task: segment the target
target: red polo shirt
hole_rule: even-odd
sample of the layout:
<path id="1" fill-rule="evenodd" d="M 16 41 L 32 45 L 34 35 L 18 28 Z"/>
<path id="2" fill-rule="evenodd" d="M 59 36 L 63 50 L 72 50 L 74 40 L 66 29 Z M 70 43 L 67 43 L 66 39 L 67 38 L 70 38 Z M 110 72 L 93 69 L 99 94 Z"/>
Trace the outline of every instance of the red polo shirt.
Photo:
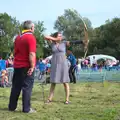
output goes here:
<path id="1" fill-rule="evenodd" d="M 31 33 L 33 32 L 28 32 L 30 31 L 26 32 L 22 34 L 17 36 L 15 41 L 14 44 L 14 68 L 31 67 L 30 66 L 29 57 L 29 53 L 31 52 L 35 52 L 36 54 L 36 40 L 33 34 Z"/>

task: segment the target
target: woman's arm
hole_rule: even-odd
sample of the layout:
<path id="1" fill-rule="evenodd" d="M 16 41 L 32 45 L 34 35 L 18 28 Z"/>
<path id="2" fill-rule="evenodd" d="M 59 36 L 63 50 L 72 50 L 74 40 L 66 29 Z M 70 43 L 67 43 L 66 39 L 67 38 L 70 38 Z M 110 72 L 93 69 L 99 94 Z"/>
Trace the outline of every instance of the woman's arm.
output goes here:
<path id="1" fill-rule="evenodd" d="M 67 41 L 67 45 L 66 43 L 67 46 L 73 45 L 82 44 L 84 47 L 86 49 L 88 45 L 89 41 L 88 39 L 88 41 L 84 40 L 83 41 L 81 40 L 76 40 L 72 41 Z"/>
<path id="2" fill-rule="evenodd" d="M 46 40 L 51 43 L 52 43 L 52 40 L 48 39 L 48 36 L 43 37 L 46 39 L 44 40 Z"/>
<path id="3" fill-rule="evenodd" d="M 47 40 L 51 40 L 55 42 L 56 41 L 60 41 L 61 39 L 49 36 L 45 36 L 46 41 Z"/>
<path id="4" fill-rule="evenodd" d="M 83 44 L 85 43 L 81 40 L 74 40 L 69 42 L 71 43 L 69 44 Z"/>
<path id="5" fill-rule="evenodd" d="M 66 45 L 69 46 L 73 44 L 84 44 L 84 42 L 80 40 L 76 40 L 72 41 L 66 41 Z"/>

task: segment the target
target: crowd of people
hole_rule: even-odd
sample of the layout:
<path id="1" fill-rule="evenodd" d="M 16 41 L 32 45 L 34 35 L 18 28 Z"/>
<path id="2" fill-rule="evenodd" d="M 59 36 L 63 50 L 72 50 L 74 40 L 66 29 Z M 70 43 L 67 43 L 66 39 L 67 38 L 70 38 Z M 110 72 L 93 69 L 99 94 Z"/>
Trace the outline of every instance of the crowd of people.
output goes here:
<path id="1" fill-rule="evenodd" d="M 102 59 L 99 61 L 96 60 L 95 56 L 93 56 L 92 62 L 88 56 L 86 59 L 82 58 L 80 59 L 76 59 L 74 55 L 72 53 L 72 49 L 70 48 L 69 47 L 67 51 L 67 57 L 66 55 L 68 62 L 68 66 L 70 69 L 70 72 L 69 72 L 71 79 L 72 79 L 71 75 L 72 76 L 75 78 L 74 74 L 72 75 L 71 74 L 74 69 L 74 72 L 79 73 L 82 71 L 100 71 L 100 72 L 104 70 L 109 71 L 116 70 L 120 70 L 120 63 L 118 59 L 116 63 L 115 61 L 108 59 Z M 46 58 L 44 59 L 42 58 L 37 61 L 36 69 L 39 69 L 41 73 L 41 74 L 46 73 L 50 73 L 51 65 L 51 59 L 47 58 L 46 60 Z M 75 84 L 77 82 L 73 80 Z M 72 67 L 70 68 L 70 67 L 72 63 Z M 68 56 L 69 55 L 70 53 L 70 56 Z"/>
<path id="2" fill-rule="evenodd" d="M 116 62 L 109 59 L 102 59 L 98 64 L 98 62 L 95 57 L 94 55 L 92 60 L 91 62 L 89 57 L 85 58 L 87 59 L 82 58 L 80 59 L 76 59 L 74 55 L 72 53 L 72 49 L 70 46 L 67 50 L 67 54 L 66 55 L 68 62 L 68 67 L 70 68 L 69 71 L 69 76 L 71 81 L 70 82 L 76 83 L 76 79 L 75 72 L 79 73 L 78 74 L 82 71 L 99 71 L 101 72 L 103 70 L 111 71 L 114 70 L 120 70 L 120 64 L 119 60 Z M 49 74 L 50 76 L 51 64 L 51 59 L 47 58 L 41 58 L 37 60 L 36 63 L 35 69 L 38 70 L 39 70 L 39 72 L 38 76 L 37 76 L 39 80 L 43 78 L 41 77 L 45 75 L 45 74 Z M 8 73 L 7 69 L 4 69 L 2 70 L 1 71 L 1 76 L 0 87 L 10 87 L 10 84 L 8 80 Z M 13 68 L 13 60 L 14 58 L 12 53 L 5 62 L 5 64 L 6 68 Z M 47 80 L 48 84 L 50 82 L 49 79 Z M 72 67 L 71 65 L 72 63 Z M 2 61 L 2 58 L 1 59 Z"/>
<path id="3" fill-rule="evenodd" d="M 104 70 L 110 71 L 115 70 L 120 70 L 120 63 L 118 59 L 116 63 L 115 61 L 105 58 L 107 59 L 104 59 L 96 60 L 95 56 L 93 56 L 92 62 L 88 56 L 85 60 L 84 58 L 80 59 L 77 60 L 77 65 L 80 73 L 81 69 L 82 71 L 86 70 L 90 71 L 88 70 L 95 71 L 100 71 L 100 72 Z"/>

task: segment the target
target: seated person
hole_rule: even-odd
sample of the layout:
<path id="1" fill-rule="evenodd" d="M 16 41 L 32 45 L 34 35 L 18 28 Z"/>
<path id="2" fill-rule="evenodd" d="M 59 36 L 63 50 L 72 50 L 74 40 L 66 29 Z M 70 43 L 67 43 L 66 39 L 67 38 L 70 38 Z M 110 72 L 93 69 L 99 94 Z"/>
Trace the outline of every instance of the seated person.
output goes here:
<path id="1" fill-rule="evenodd" d="M 13 67 L 13 59 L 15 59 L 11 56 L 10 56 L 7 61 L 8 61 L 8 67 Z"/>
<path id="2" fill-rule="evenodd" d="M 8 75 L 6 70 L 2 70 L 1 73 L 1 79 L 0 86 L 3 87 L 9 87 L 10 85 L 8 79 Z"/>

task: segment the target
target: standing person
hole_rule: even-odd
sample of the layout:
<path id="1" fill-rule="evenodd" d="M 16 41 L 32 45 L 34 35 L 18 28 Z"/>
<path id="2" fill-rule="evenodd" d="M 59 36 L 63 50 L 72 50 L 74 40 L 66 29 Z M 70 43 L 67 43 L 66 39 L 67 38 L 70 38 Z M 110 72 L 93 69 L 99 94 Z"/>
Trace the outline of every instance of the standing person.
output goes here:
<path id="1" fill-rule="evenodd" d="M 68 104 L 69 102 L 69 84 L 70 80 L 69 79 L 68 64 L 66 57 L 66 48 L 67 42 L 63 42 L 62 39 L 62 34 L 58 32 L 57 32 L 53 34 L 51 38 L 51 36 L 46 36 L 45 39 L 49 41 L 51 41 L 52 53 L 53 53 L 51 62 L 51 66 L 50 79 L 51 84 L 49 96 L 47 102 L 48 103 L 50 103 L 52 100 L 54 92 L 55 86 L 57 84 L 63 84 L 65 89 L 66 96 L 65 100 L 65 104 Z"/>
<path id="2" fill-rule="evenodd" d="M 14 73 L 12 83 L 12 87 L 9 102 L 9 110 L 14 112 L 17 107 L 18 98 L 22 89 L 22 108 L 23 106 L 22 111 L 25 113 L 31 113 L 36 111 L 32 109 L 31 106 L 30 102 L 31 96 L 34 80 L 34 71 L 36 60 L 36 40 L 33 34 L 34 30 L 34 24 L 30 21 L 25 21 L 23 24 L 23 29 L 22 34 L 17 36 L 14 43 Z"/>
<path id="3" fill-rule="evenodd" d="M 51 84 L 49 97 L 48 98 L 47 103 L 50 103 L 52 100 L 54 93 L 55 85 L 60 83 L 64 85 L 66 96 L 65 100 L 65 104 L 69 104 L 69 92 L 70 94 L 69 85 L 70 80 L 69 77 L 69 71 L 68 64 L 66 56 L 66 46 L 70 46 L 70 42 L 68 41 L 62 41 L 63 38 L 61 33 L 57 32 L 55 33 L 51 36 L 46 36 L 45 39 L 51 42 L 52 52 L 53 53 L 51 63 L 51 67 L 50 80 Z M 74 42 L 72 43 L 74 44 L 78 44 L 82 41 L 76 41 Z"/>
<path id="4" fill-rule="evenodd" d="M 67 53 L 68 57 L 67 57 L 71 64 L 69 71 L 70 82 L 75 84 L 76 82 L 76 81 L 75 71 L 77 67 L 76 64 L 77 66 L 77 61 L 73 53 L 72 52 L 72 46 L 71 48 L 70 43 L 73 44 L 73 43 L 76 44 L 84 44 L 84 42 L 82 41 L 72 41 L 74 42 L 70 42 L 69 45 L 68 50 L 67 48 Z"/>
<path id="5" fill-rule="evenodd" d="M 40 59 L 39 65 L 39 69 L 40 73 L 39 74 L 39 80 L 42 80 L 43 77 L 46 73 L 46 65 L 43 61 L 43 59 Z"/>
<path id="6" fill-rule="evenodd" d="M 67 53 L 68 57 L 67 57 L 71 64 L 69 71 L 70 82 L 73 83 L 71 82 L 76 83 L 75 69 L 76 65 L 76 59 L 72 52 L 72 48 L 70 46 L 67 50 Z"/>
<path id="7" fill-rule="evenodd" d="M 39 65 L 39 69 L 42 75 L 43 74 L 44 74 L 46 70 L 46 65 L 43 61 L 43 59 L 40 59 Z"/>
<path id="8" fill-rule="evenodd" d="M 95 71 L 97 70 L 97 61 L 94 55 L 93 57 L 92 66 L 92 70 Z"/>

